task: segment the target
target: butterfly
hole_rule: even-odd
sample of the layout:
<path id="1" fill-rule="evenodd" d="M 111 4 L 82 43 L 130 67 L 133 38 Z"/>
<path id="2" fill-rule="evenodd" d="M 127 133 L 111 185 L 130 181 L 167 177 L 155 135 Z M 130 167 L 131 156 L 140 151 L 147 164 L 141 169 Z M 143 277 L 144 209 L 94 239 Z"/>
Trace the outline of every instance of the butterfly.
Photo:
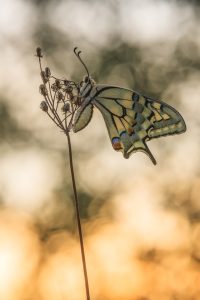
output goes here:
<path id="1" fill-rule="evenodd" d="M 183 118 L 178 111 L 171 106 L 162 101 L 153 99 L 145 96 L 133 90 L 121 87 L 101 84 L 96 84 L 89 74 L 88 70 L 80 56 L 80 50 L 77 54 L 77 47 L 73 50 L 87 71 L 87 74 L 80 83 L 80 89 L 79 96 L 81 100 L 80 106 L 76 112 L 73 124 L 73 131 L 77 132 L 87 126 L 91 119 L 93 114 L 93 108 L 96 107 L 101 113 L 104 119 L 112 145 L 115 150 L 123 153 L 124 158 L 129 158 L 131 154 L 141 151 L 148 155 L 152 162 L 156 165 L 156 160 L 147 145 L 147 141 L 164 136 L 178 134 L 182 133 L 186 131 L 186 125 Z"/>

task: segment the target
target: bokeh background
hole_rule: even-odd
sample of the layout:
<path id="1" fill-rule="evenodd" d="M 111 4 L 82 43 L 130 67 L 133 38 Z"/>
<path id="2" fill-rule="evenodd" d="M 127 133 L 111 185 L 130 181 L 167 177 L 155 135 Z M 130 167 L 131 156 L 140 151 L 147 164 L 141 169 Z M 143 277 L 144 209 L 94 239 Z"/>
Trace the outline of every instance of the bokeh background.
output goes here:
<path id="1" fill-rule="evenodd" d="M 80 81 L 85 72 L 73 53 L 75 45 L 83 51 L 83 57 L 93 78 L 100 83 L 113 84 L 130 88 L 157 99 L 162 99 L 176 108 L 183 116 L 187 125 L 187 133 L 180 135 L 154 140 L 148 144 L 158 162 L 156 168 L 144 154 L 136 153 L 128 161 L 112 149 L 102 116 L 96 109 L 91 123 L 83 131 L 72 135 L 74 159 L 80 204 L 92 300 L 200 300 L 200 118 L 200 9 L 198 1 L 130 0 L 84 0 L 48 1 L 0 0 L 0 195 L 0 300 L 83 300 L 85 295 L 80 254 L 75 219 L 66 138 L 38 107 L 42 99 L 37 89 L 41 82 L 35 48 L 40 45 L 45 53 L 43 64 L 49 66 L 55 76 Z"/>

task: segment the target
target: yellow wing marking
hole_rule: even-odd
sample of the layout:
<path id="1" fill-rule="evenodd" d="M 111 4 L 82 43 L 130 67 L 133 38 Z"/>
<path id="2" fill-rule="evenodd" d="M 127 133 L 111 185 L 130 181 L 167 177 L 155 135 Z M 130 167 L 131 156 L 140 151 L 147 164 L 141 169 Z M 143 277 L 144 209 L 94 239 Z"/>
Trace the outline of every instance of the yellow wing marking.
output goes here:
<path id="1" fill-rule="evenodd" d="M 109 99 L 101 99 L 101 105 L 102 105 L 113 114 L 119 116 L 119 117 L 123 115 L 123 108 L 118 104 L 114 101 Z"/>

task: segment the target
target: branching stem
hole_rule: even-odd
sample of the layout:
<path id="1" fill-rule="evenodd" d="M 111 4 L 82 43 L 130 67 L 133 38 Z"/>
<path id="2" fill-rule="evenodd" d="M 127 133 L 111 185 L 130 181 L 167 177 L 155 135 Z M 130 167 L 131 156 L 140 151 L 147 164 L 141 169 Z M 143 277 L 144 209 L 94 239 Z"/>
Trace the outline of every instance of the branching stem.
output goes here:
<path id="1" fill-rule="evenodd" d="M 36 50 L 36 56 L 38 57 L 39 61 L 40 70 L 43 83 L 40 86 L 40 93 L 44 96 L 44 101 L 42 101 L 40 106 L 43 111 L 48 114 L 52 121 L 64 132 L 67 137 L 69 154 L 70 169 L 71 173 L 72 183 L 74 196 L 74 200 L 76 216 L 78 231 L 81 253 L 82 262 L 85 284 L 86 296 L 86 300 L 90 300 L 90 295 L 88 278 L 84 247 L 83 237 L 81 225 L 79 204 L 78 201 L 74 171 L 73 162 L 72 150 L 70 136 L 70 130 L 72 127 L 74 115 L 79 106 L 75 103 L 74 98 L 75 97 L 79 98 L 79 85 L 72 81 L 58 79 L 51 75 L 50 69 L 46 67 L 43 72 L 41 61 L 42 55 L 41 48 L 38 47 Z M 80 57 L 80 51 L 76 55 L 85 67 L 86 68 Z M 59 109 L 60 101 L 63 105 L 62 109 Z M 52 84 L 51 79 L 56 81 Z M 64 118 L 62 121 L 62 117 L 64 113 Z M 52 92 L 53 89 L 54 95 Z"/>

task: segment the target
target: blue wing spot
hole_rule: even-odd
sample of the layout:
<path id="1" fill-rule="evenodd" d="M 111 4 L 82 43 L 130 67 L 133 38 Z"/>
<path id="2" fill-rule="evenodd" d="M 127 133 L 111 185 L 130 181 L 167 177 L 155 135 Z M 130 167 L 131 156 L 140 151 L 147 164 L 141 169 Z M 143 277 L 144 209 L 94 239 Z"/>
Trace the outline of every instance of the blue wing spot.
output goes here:
<path id="1" fill-rule="evenodd" d="M 134 143 L 140 140 L 140 139 L 137 134 L 132 134 L 131 137 L 132 143 Z"/>
<path id="2" fill-rule="evenodd" d="M 142 113 L 143 112 L 143 108 L 142 104 L 138 103 L 139 102 L 134 102 L 133 105 L 133 110 L 137 113 Z"/>
<path id="3" fill-rule="evenodd" d="M 127 135 L 127 133 L 128 132 L 124 131 L 120 133 L 120 137 L 125 136 L 123 135 Z"/>
<path id="4" fill-rule="evenodd" d="M 144 122 L 145 121 L 145 117 L 141 114 L 137 114 L 137 119 L 136 117 L 137 122 L 141 123 L 140 124 Z"/>
<path id="5" fill-rule="evenodd" d="M 137 93 L 133 92 L 132 97 L 133 102 L 134 101 L 138 101 L 139 99 L 139 95 Z"/>
<path id="6" fill-rule="evenodd" d="M 114 137 L 112 140 L 113 145 L 114 144 L 120 142 L 120 139 L 118 137 Z"/>
<path id="7" fill-rule="evenodd" d="M 118 137 L 114 137 L 112 140 L 112 145 L 115 150 L 118 151 L 122 149 L 122 146 L 119 138 Z"/>
<path id="8" fill-rule="evenodd" d="M 137 132 L 139 132 L 142 128 L 140 124 L 138 122 L 134 127 L 134 131 Z"/>

